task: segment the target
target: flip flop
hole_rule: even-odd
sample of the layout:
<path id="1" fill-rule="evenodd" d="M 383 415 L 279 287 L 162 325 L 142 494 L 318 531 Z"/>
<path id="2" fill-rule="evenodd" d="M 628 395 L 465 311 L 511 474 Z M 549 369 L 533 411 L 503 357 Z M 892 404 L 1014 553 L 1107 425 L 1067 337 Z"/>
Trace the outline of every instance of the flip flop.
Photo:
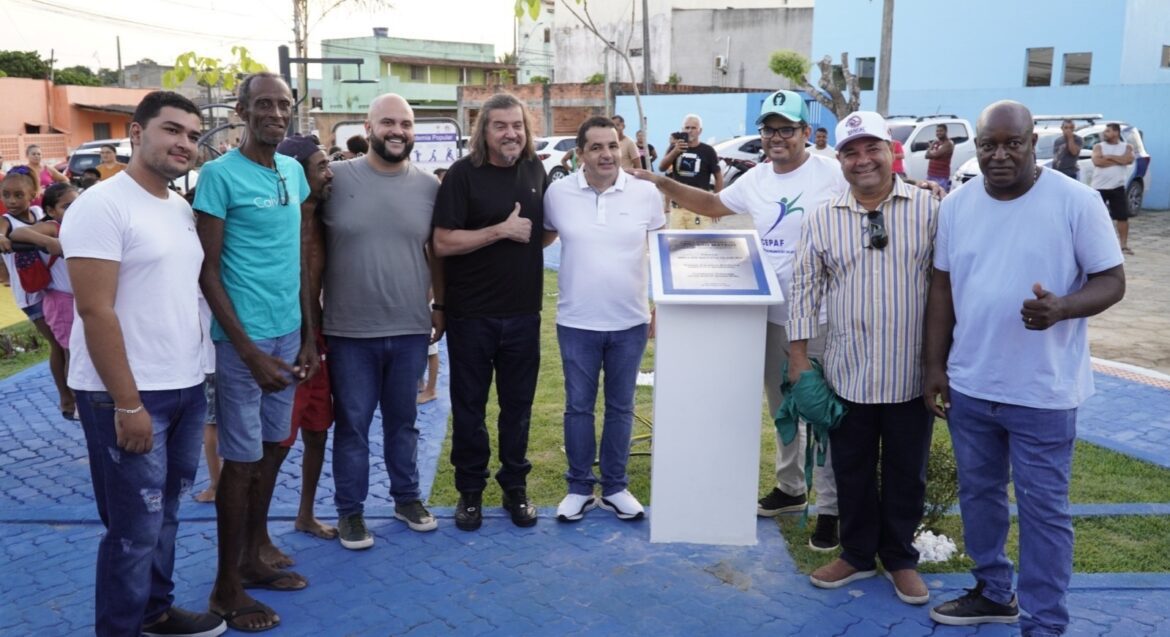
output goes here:
<path id="1" fill-rule="evenodd" d="M 230 628 L 237 631 L 254 633 L 267 631 L 280 625 L 280 620 L 273 609 L 262 602 L 256 601 L 255 603 L 231 611 L 223 612 L 213 610 L 209 611 L 220 617 L 227 623 Z M 234 623 L 237 618 L 242 615 L 249 615 L 256 613 L 265 613 L 273 623 L 270 626 L 258 628 L 249 627 L 243 624 L 238 625 Z"/>
<path id="2" fill-rule="evenodd" d="M 297 575 L 292 572 L 283 570 L 278 570 L 266 577 L 258 579 L 243 579 L 242 584 L 244 589 L 259 589 L 284 592 L 289 591 L 297 591 L 302 590 L 307 587 L 308 583 Z M 287 579 L 292 579 L 303 583 L 303 585 L 298 587 L 278 586 L 275 583 Z"/>

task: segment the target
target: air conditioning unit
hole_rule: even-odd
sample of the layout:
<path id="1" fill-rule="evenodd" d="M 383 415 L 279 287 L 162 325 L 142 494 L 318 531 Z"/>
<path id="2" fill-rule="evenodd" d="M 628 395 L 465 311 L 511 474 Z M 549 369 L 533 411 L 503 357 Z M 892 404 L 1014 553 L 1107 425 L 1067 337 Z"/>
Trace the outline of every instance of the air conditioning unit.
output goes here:
<path id="1" fill-rule="evenodd" d="M 727 68 L 727 61 L 725 55 L 716 55 L 714 58 L 714 65 L 717 70 L 725 71 Z"/>

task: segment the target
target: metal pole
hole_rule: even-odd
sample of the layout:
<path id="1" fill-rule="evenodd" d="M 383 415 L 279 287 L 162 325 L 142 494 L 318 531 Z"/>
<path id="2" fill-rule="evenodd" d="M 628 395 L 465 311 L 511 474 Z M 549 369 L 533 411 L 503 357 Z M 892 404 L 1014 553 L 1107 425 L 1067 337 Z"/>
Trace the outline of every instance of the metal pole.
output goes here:
<path id="1" fill-rule="evenodd" d="M 644 84 L 643 94 L 648 95 L 652 93 L 651 49 L 648 4 L 648 0 L 642 0 L 642 24 L 643 46 L 642 54 L 643 58 Z M 641 125 L 645 127 L 645 121 Z"/>
<path id="2" fill-rule="evenodd" d="M 877 111 L 883 115 L 888 115 L 889 108 L 890 59 L 892 48 L 893 20 L 894 10 L 894 0 L 884 0 L 883 8 L 877 95 Z"/>

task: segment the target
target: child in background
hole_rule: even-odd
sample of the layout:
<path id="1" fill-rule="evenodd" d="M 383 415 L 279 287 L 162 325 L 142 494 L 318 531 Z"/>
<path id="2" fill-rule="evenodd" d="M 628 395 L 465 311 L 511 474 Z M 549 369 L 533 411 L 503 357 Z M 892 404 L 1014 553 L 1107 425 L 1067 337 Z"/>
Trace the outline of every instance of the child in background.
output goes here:
<path id="1" fill-rule="evenodd" d="M 18 307 L 22 309 L 41 335 L 50 346 L 50 369 L 59 394 L 59 407 L 64 418 L 73 419 L 76 405 L 73 394 L 66 384 L 66 352 L 57 341 L 44 317 L 42 292 L 26 292 L 21 285 L 15 262 L 10 235 L 14 229 L 33 226 L 43 219 L 43 211 L 32 204 L 39 185 L 32 170 L 26 166 L 17 166 L 9 171 L 0 183 L 0 195 L 8 212 L 0 217 L 0 251 L 9 274 L 10 286 Z"/>
<path id="2" fill-rule="evenodd" d="M 43 291 L 42 306 L 45 320 L 54 338 L 64 351 L 66 375 L 68 370 L 70 334 L 74 316 L 74 300 L 65 259 L 58 240 L 60 225 L 68 208 L 80 193 L 74 186 L 64 183 L 55 183 L 47 188 L 42 195 L 42 205 L 47 217 L 31 226 L 13 228 L 10 235 L 11 241 L 28 243 L 38 246 L 50 255 L 48 263 L 51 279 L 49 287 Z M 62 413 L 66 418 L 76 419 L 75 414 Z"/>

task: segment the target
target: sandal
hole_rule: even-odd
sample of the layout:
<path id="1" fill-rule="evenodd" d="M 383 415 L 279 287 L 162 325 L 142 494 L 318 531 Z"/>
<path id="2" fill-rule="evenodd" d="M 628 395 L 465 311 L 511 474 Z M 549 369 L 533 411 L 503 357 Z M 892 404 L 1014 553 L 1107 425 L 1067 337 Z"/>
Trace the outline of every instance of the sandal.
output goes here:
<path id="1" fill-rule="evenodd" d="M 280 620 L 273 609 L 262 602 L 256 601 L 255 603 L 230 611 L 222 612 L 212 609 L 211 612 L 220 617 L 234 630 L 254 633 L 267 631 L 280 625 Z M 243 623 L 236 623 L 236 620 L 242 615 L 251 615 L 257 613 L 262 613 L 266 615 L 272 623 L 268 626 L 256 628 L 251 627 Z"/>

